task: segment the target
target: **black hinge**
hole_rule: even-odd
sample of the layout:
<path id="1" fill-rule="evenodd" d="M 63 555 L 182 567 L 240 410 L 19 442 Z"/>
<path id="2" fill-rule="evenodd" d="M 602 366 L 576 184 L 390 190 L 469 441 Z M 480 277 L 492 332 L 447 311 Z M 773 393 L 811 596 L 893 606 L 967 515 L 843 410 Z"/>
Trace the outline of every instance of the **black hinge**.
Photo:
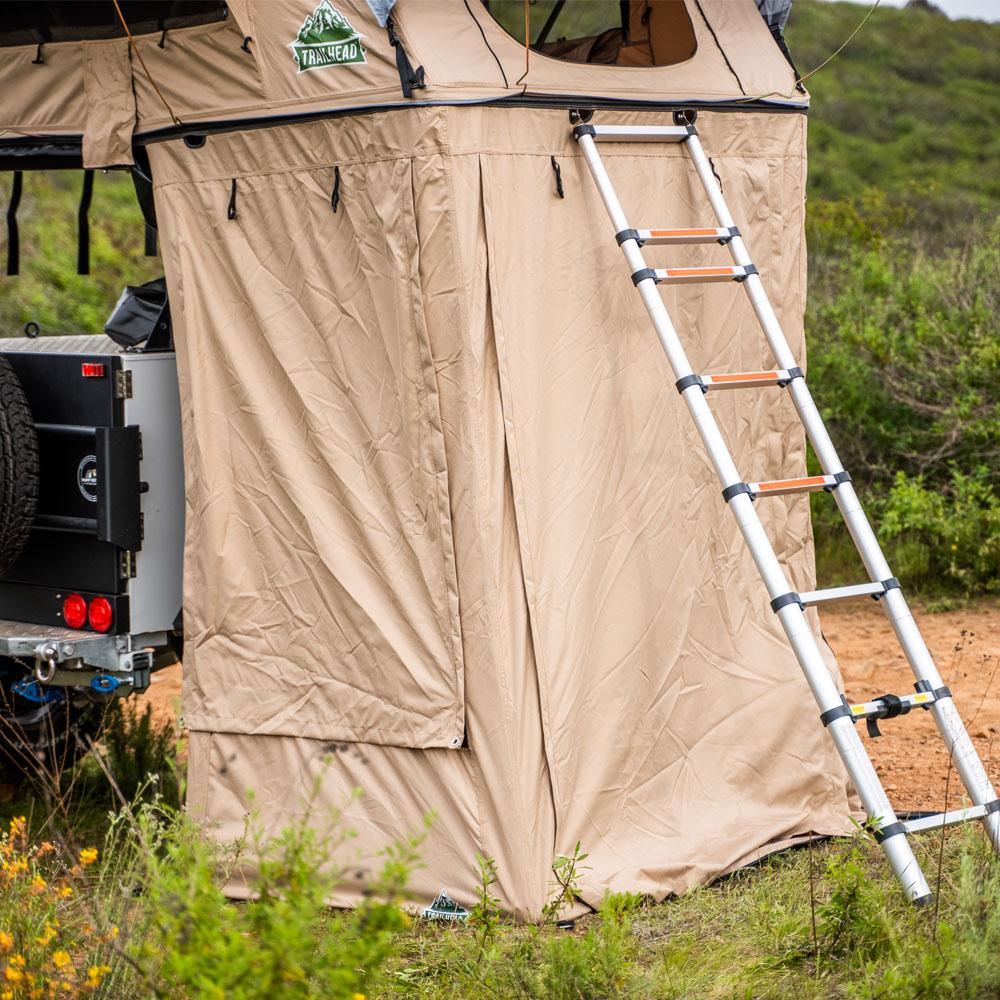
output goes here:
<path id="1" fill-rule="evenodd" d="M 123 369 L 115 372 L 115 398 L 122 399 L 132 398 L 132 371 Z"/>
<path id="2" fill-rule="evenodd" d="M 119 559 L 120 577 L 127 579 L 136 577 L 136 554 L 131 550 L 126 549 L 119 552 Z"/>

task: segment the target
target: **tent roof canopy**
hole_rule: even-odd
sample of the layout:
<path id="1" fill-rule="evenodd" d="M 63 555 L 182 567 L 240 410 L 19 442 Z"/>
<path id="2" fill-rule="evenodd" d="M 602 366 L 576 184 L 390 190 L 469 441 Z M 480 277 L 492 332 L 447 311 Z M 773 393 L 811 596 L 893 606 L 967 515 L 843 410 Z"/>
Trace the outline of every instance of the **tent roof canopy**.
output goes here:
<path id="1" fill-rule="evenodd" d="M 570 0 L 529 6 L 531 46 L 524 45 L 524 24 L 514 16 L 516 0 L 397 0 L 385 28 L 366 0 L 229 0 L 179 0 L 175 4 L 121 0 L 120 7 L 132 38 L 125 38 L 114 2 L 16 2 L 5 5 L 5 26 L 0 32 L 0 91 L 7 95 L 0 112 L 0 166 L 17 166 L 14 146 L 80 142 L 83 165 L 95 169 L 134 163 L 134 144 L 186 135 L 274 125 L 314 118 L 424 105 L 493 103 L 571 108 L 661 109 L 703 106 L 736 110 L 805 111 L 808 98 L 753 0 Z"/>

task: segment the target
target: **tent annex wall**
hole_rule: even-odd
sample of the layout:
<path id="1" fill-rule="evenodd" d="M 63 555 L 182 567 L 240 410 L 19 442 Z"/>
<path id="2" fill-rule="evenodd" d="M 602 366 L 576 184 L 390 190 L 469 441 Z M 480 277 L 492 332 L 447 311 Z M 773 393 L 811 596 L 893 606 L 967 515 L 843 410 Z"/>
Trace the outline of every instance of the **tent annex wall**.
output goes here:
<path id="1" fill-rule="evenodd" d="M 497 858 L 502 904 L 521 917 L 537 916 L 548 891 L 552 858 L 580 841 L 590 854 L 583 901 L 595 906 L 608 888 L 663 895 L 690 887 L 809 834 L 848 832 L 850 805 L 839 761 L 812 716 L 808 692 L 735 530 L 722 516 L 711 471 L 666 384 L 665 363 L 618 261 L 568 125 L 567 108 L 596 105 L 598 121 L 661 122 L 675 104 L 699 105 L 699 129 L 800 358 L 805 280 L 804 238 L 805 120 L 790 68 L 751 2 L 689 4 L 698 47 L 687 63 L 663 68 L 569 65 L 532 53 L 523 81 L 525 51 L 475 4 L 399 0 L 392 13 L 412 64 L 424 66 L 427 87 L 403 98 L 394 50 L 366 4 L 336 5 L 365 41 L 366 61 L 298 73 L 289 47 L 312 4 L 234 5 L 232 20 L 137 39 L 146 70 L 121 40 L 52 43 L 42 53 L 73 80 L 48 92 L 48 112 L 32 107 L 34 46 L 0 50 L 0 78 L 24 85 L 3 114 L 38 139 L 81 136 L 85 162 L 117 161 L 141 145 L 149 161 L 178 349 L 188 502 L 185 562 L 185 718 L 191 730 L 189 805 L 220 838 L 238 834 L 252 788 L 264 821 L 276 829 L 303 810 L 345 806 L 358 854 L 336 903 L 356 900 L 379 848 L 435 815 L 413 894 L 426 902 L 444 886 L 459 902 L 471 899 L 476 851 Z M 749 308 L 728 285 L 666 291 L 693 358 L 747 371 L 769 364 Z M 702 198 L 678 150 L 633 146 L 607 152 L 627 211 L 647 224 L 704 225 Z M 729 393 L 718 412 L 734 453 L 755 480 L 802 473 L 805 446 L 794 414 L 765 396 Z M 814 585 L 808 501 L 800 495 L 768 504 L 765 524 L 801 590 Z M 108 97 L 107 114 L 75 101 L 81 84 Z M 712 263 L 713 247 L 684 249 L 685 262 Z M 150 79 L 181 123 L 171 123 Z"/>

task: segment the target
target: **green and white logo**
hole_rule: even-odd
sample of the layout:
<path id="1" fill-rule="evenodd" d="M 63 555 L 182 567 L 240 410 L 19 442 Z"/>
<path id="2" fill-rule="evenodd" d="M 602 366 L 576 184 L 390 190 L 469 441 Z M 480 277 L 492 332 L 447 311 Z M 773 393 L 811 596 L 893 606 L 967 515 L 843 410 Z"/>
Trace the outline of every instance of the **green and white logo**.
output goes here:
<path id="1" fill-rule="evenodd" d="M 305 21 L 299 30 L 296 40 L 290 44 L 300 73 L 310 70 L 334 65 L 366 63 L 365 50 L 361 42 L 362 37 L 339 11 L 327 0 L 322 0 L 314 11 Z"/>

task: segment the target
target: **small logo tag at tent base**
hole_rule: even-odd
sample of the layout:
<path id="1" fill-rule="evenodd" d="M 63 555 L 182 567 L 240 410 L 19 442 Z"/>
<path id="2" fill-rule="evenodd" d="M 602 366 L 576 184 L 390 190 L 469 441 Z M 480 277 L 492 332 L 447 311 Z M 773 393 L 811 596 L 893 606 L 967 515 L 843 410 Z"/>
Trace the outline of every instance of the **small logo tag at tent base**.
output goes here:
<path id="1" fill-rule="evenodd" d="M 299 73 L 328 66 L 350 64 L 366 64 L 366 57 L 361 35 L 357 32 L 342 13 L 327 0 L 322 0 L 312 14 L 308 16 L 299 30 L 296 40 L 289 44 L 296 61 Z"/>
<path id="2" fill-rule="evenodd" d="M 467 920 L 470 914 L 468 910 L 452 900 L 446 891 L 442 890 L 430 905 L 421 911 L 421 917 L 428 920 L 461 921 Z"/>

